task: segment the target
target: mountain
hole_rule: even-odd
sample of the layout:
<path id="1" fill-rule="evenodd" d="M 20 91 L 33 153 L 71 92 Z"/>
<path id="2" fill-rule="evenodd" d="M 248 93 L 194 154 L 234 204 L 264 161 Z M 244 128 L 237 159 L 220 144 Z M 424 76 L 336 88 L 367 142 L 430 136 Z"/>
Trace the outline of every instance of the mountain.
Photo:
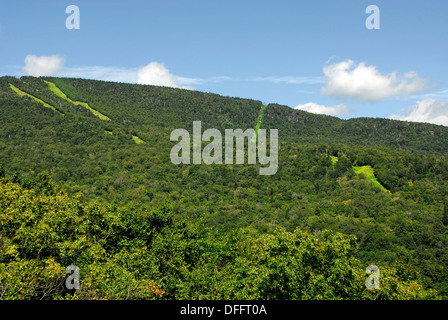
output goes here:
<path id="1" fill-rule="evenodd" d="M 10 83 L 37 97 L 43 97 L 54 104 L 64 112 L 73 112 L 73 104 L 67 104 L 67 100 L 55 96 L 46 82 L 52 82 L 74 100 L 87 101 L 100 111 L 111 116 L 112 122 L 130 129 L 146 131 L 179 128 L 191 128 L 193 121 L 201 121 L 211 128 L 222 130 L 229 128 L 253 128 L 263 103 L 255 100 L 225 97 L 215 94 L 199 92 L 190 90 L 79 79 L 59 78 L 44 78 L 22 77 L 21 80 L 4 76 L 1 80 L 3 92 L 11 93 L 8 87 Z M 383 146 L 398 150 L 440 155 L 446 155 L 448 151 L 448 144 L 444 143 L 448 137 L 448 127 L 437 125 L 376 118 L 357 118 L 345 120 L 330 116 L 314 114 L 275 104 L 269 104 L 264 113 L 262 128 L 275 128 L 279 130 L 280 140 L 290 142 L 303 142 L 316 144 L 327 143 L 338 143 L 367 146 Z"/>
<path id="2" fill-rule="evenodd" d="M 88 257 L 77 261 L 96 273 L 102 261 L 94 252 L 103 252 L 111 264 L 120 262 L 120 254 L 127 259 L 140 255 L 144 247 L 155 249 L 145 258 L 172 257 L 170 268 L 162 263 L 146 282 L 151 287 L 156 276 L 162 279 L 157 284 L 170 298 L 208 296 L 190 282 L 195 279 L 217 294 L 208 297 L 239 298 L 225 290 L 238 287 L 230 275 L 236 271 L 241 281 L 250 273 L 263 272 L 284 279 L 270 290 L 265 284 L 275 281 L 267 276 L 262 281 L 257 277 L 246 283 L 259 289 L 255 292 L 243 287 L 244 298 L 329 298 L 318 293 L 293 295 L 290 291 L 303 285 L 288 287 L 292 270 L 280 267 L 300 260 L 286 260 L 278 246 L 299 256 L 308 254 L 291 239 L 303 239 L 305 244 L 323 235 L 323 247 L 315 248 L 351 262 L 346 267 L 362 273 L 368 265 L 377 265 L 382 270 L 391 270 L 385 281 L 417 281 L 420 288 L 436 290 L 439 298 L 448 298 L 448 160 L 448 127 L 383 119 L 360 118 L 347 120 L 309 113 L 276 104 L 263 105 L 261 101 L 228 97 L 190 90 L 69 78 L 41 77 L 1 77 L 0 82 L 0 174 L 4 191 L 0 202 L 3 216 L 1 222 L 2 250 L 10 250 L 0 258 L 0 262 L 12 267 L 16 258 L 22 262 L 63 266 L 69 262 L 68 248 L 82 247 L 77 241 L 82 238 L 89 249 Z M 272 176 L 259 175 L 260 164 L 173 165 L 169 154 L 175 142 L 170 141 L 170 133 L 178 127 L 192 133 L 193 121 L 201 121 L 203 129 L 279 129 L 278 171 Z M 77 229 L 60 228 L 61 209 L 86 223 Z M 271 258 L 283 261 L 276 264 L 256 257 L 264 244 L 269 247 Z M 422 298 L 413 288 L 394 294 L 401 298 Z M 331 264 L 338 273 L 342 265 L 333 265 L 329 256 L 311 268 L 321 269 Z M 48 251 L 25 250 L 25 243 L 37 246 L 48 245 Z M 358 287 L 352 295 L 335 295 L 342 298 L 366 298 Z M 335 241 L 345 244 L 348 251 L 334 251 L 330 244 Z M 182 254 L 168 235 L 179 241 L 188 253 Z M 23 239 L 22 223 L 34 237 Z M 142 263 L 135 268 L 142 274 L 149 274 Z M 149 242 L 149 234 L 157 234 L 157 243 Z M 29 210 L 32 218 L 14 214 Z M 255 260 L 265 269 L 259 270 L 250 264 Z M 333 289 L 342 292 L 348 281 Z M 248 250 L 233 251 L 237 243 Z M 213 264 L 217 269 L 215 276 L 208 271 Z M 44 239 L 54 237 L 54 241 L 46 245 Z M 306 284 L 314 288 L 317 278 Z M 382 297 L 388 299 L 394 295 L 390 292 Z M 103 240 L 97 242 L 90 232 Z M 124 268 L 123 275 L 132 270 Z"/>
<path id="3" fill-rule="evenodd" d="M 323 143 L 341 143 L 349 145 L 376 146 L 382 146 L 398 150 L 428 154 L 447 155 L 448 147 L 447 141 L 448 137 L 448 127 L 424 123 L 419 123 L 378 118 L 356 118 L 345 120 L 330 116 L 313 114 L 307 112 L 276 104 L 269 104 L 265 114 L 264 127 L 278 128 L 280 136 L 284 141 L 293 142 L 304 142 L 316 144 Z"/>

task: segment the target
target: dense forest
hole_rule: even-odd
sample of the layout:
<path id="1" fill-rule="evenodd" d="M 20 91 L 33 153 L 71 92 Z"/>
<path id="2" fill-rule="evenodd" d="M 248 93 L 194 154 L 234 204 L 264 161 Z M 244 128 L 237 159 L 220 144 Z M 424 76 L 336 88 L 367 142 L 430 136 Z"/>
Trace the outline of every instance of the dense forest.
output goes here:
<path id="1" fill-rule="evenodd" d="M 259 101 L 229 97 L 183 89 L 64 78 L 1 77 L 0 85 L 0 298 L 9 299 L 418 299 L 447 299 L 448 292 L 448 128 L 429 124 L 365 118 L 346 120 L 304 112 L 275 104 L 264 105 Z M 173 165 L 170 160 L 170 132 L 178 127 L 192 131 L 193 121 L 201 121 L 203 128 L 279 129 L 279 166 L 276 174 L 269 176 L 258 175 L 259 165 Z M 81 270 L 81 290 L 75 291 L 64 288 L 65 268 L 76 264 Z M 365 268 L 375 264 L 381 271 L 381 289 L 367 290 Z"/>

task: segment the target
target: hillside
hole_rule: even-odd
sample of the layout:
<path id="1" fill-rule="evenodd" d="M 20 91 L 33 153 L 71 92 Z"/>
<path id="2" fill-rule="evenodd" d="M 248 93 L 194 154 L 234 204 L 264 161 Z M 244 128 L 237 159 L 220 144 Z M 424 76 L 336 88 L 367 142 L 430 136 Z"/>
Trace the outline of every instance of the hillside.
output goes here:
<path id="1" fill-rule="evenodd" d="M 174 88 L 137 85 L 90 80 L 63 78 L 44 78 L 22 77 L 22 81 L 14 78 L 2 77 L 3 92 L 7 83 L 21 88 L 29 94 L 34 91 L 36 97 L 43 97 L 57 105 L 63 110 L 68 106 L 60 100 L 72 101 L 54 91 L 55 88 L 64 95 L 66 94 L 81 104 L 86 100 L 96 107 L 99 114 L 109 120 L 106 115 L 99 113 L 109 114 L 113 121 L 132 129 L 145 131 L 179 128 L 191 128 L 193 120 L 201 121 L 211 128 L 222 130 L 228 128 L 247 128 L 255 126 L 262 103 L 254 100 L 225 97 L 214 94 Z M 444 143 L 448 137 L 448 128 L 444 126 L 376 118 L 357 118 L 345 120 L 334 117 L 314 114 L 275 104 L 268 104 L 261 128 L 278 128 L 281 140 L 291 142 L 303 142 L 316 144 L 327 143 L 338 143 L 367 146 L 383 146 L 398 150 L 440 155 L 448 153 L 448 144 Z"/>
<path id="2" fill-rule="evenodd" d="M 159 277 L 168 298 L 186 297 L 174 290 L 177 281 L 184 280 L 182 290 L 215 298 L 219 297 L 236 298 L 226 289 L 236 285 L 229 275 L 238 270 L 240 279 L 255 271 L 248 261 L 257 261 L 266 274 L 277 274 L 280 278 L 293 272 L 254 258 L 262 245 L 270 246 L 272 256 L 281 260 L 285 257 L 275 249 L 280 244 L 299 258 L 302 251 L 291 244 L 296 237 L 310 241 L 309 234 L 325 236 L 324 247 L 336 238 L 347 245 L 347 252 L 333 252 L 349 264 L 344 266 L 358 271 L 372 264 L 398 272 L 397 280 L 416 281 L 426 289 L 436 289 L 438 297 L 448 298 L 448 160 L 448 128 L 434 125 L 366 118 L 346 120 L 304 112 L 275 104 L 264 106 L 260 101 L 228 97 L 182 89 L 64 78 L 2 77 L 0 83 L 0 168 L 3 192 L 1 235 L 6 249 L 13 246 L 23 260 L 37 259 L 37 266 L 44 258 L 22 248 L 25 242 L 19 240 L 21 220 L 8 224 L 15 209 L 22 213 L 20 194 L 37 189 L 40 193 L 46 172 L 60 185 L 60 193 L 39 195 L 29 194 L 33 203 L 53 203 L 60 196 L 74 207 L 97 204 L 108 223 L 92 228 L 102 234 L 113 234 L 113 243 L 101 243 L 112 263 L 118 263 L 120 251 L 127 260 L 141 253 L 144 234 L 127 235 L 122 226 L 131 223 L 133 213 L 158 212 L 168 203 L 171 222 L 165 232 L 188 238 L 176 225 L 185 219 L 201 230 L 214 230 L 199 236 L 201 245 L 187 239 L 183 243 L 190 256 L 173 256 L 182 276 L 172 270 L 149 273 L 140 263 L 137 267 L 148 285 L 160 286 Z M 184 128 L 191 132 L 193 121 L 201 121 L 204 129 L 252 128 L 279 129 L 279 171 L 273 176 L 259 176 L 258 165 L 173 165 L 170 160 L 170 134 L 173 129 Z M 290 291 L 304 285 L 296 283 L 288 288 L 288 281 L 269 291 L 264 285 L 273 279 L 249 279 L 244 298 L 314 298 L 304 291 L 294 296 Z M 44 259 L 54 259 L 61 267 L 70 261 L 60 252 L 65 235 L 63 229 L 46 254 Z M 37 223 L 28 226 L 38 234 L 30 240 L 38 247 L 46 243 L 39 234 L 41 225 Z M 230 243 L 234 240 L 255 251 L 230 253 Z M 94 247 L 83 263 L 97 273 Z M 193 279 L 219 293 L 209 296 L 193 285 Z M 157 253 L 164 257 L 176 251 L 176 245 L 166 249 L 157 242 Z M 88 230 L 78 229 L 70 242 L 89 234 Z M 208 268 L 218 261 L 221 269 L 213 276 Z M 358 286 L 355 293 L 341 298 L 360 298 L 363 294 Z M 95 210 L 79 212 L 66 209 L 75 217 Z M 12 264 L 12 258 L 1 258 L 0 263 Z M 318 268 L 331 264 L 332 259 L 325 259 Z M 148 230 L 163 216 L 148 222 Z M 151 298 L 141 289 L 136 289 L 143 298 Z M 42 212 L 52 212 L 51 205 L 46 204 Z M 123 219 L 114 216 L 116 212 L 125 212 Z M 123 270 L 123 274 L 131 278 L 130 269 Z M 314 297 L 331 298 L 319 295 L 317 288 Z M 141 259 L 154 259 L 155 254 Z M 283 261 L 285 265 L 299 261 Z M 336 290 L 348 285 L 345 281 Z M 125 241 L 137 241 L 128 246 Z M 210 279 L 199 277 L 207 273 Z M 248 289 L 252 284 L 258 291 Z M 393 294 L 382 297 L 390 300 Z"/>
<path id="3" fill-rule="evenodd" d="M 292 142 L 304 142 L 316 144 L 325 143 L 340 143 L 350 145 L 375 146 L 382 146 L 397 150 L 427 154 L 448 155 L 448 146 L 446 142 L 448 138 L 448 128 L 444 126 L 378 118 L 356 118 L 345 120 L 330 116 L 313 114 L 303 111 L 276 104 L 270 104 L 266 111 L 263 125 L 267 128 L 278 128 L 280 137 L 285 141 Z"/>

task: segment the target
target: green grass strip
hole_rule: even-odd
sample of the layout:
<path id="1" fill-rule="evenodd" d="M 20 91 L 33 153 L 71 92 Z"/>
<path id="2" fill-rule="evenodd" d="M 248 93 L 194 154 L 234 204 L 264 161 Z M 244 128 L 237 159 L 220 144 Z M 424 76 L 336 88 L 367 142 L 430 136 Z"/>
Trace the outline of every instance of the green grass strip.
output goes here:
<path id="1" fill-rule="evenodd" d="M 386 192 L 390 193 L 390 191 L 388 190 L 383 186 L 381 184 L 377 179 L 374 174 L 374 169 L 370 166 L 353 166 L 353 169 L 356 175 L 359 176 L 362 174 L 365 176 L 366 180 L 370 181 L 375 186 Z"/>
<path id="2" fill-rule="evenodd" d="M 22 97 L 25 96 L 29 97 L 36 101 L 40 103 L 45 107 L 52 109 L 52 110 L 57 112 L 62 115 L 63 115 L 62 113 L 58 111 L 55 107 L 51 105 L 32 95 L 21 90 L 10 83 L 10 88 L 20 96 Z"/>
<path id="3" fill-rule="evenodd" d="M 144 141 L 137 136 L 133 135 L 132 138 L 136 144 L 142 144 L 146 142 Z"/>
<path id="4" fill-rule="evenodd" d="M 257 141 L 258 136 L 258 132 L 261 126 L 263 120 L 264 114 L 265 111 L 267 107 L 266 105 L 262 105 L 260 109 L 260 112 L 254 129 L 255 133 L 255 134 L 252 140 L 255 141 Z"/>
<path id="5" fill-rule="evenodd" d="M 67 97 L 65 93 L 60 90 L 54 83 L 44 80 L 47 84 L 48 85 L 50 90 L 57 96 L 72 103 L 72 104 L 77 105 L 84 107 L 90 111 L 96 116 L 102 120 L 108 121 L 112 120 L 108 117 L 102 114 L 96 110 L 90 107 L 87 103 L 78 101 L 74 101 Z"/>

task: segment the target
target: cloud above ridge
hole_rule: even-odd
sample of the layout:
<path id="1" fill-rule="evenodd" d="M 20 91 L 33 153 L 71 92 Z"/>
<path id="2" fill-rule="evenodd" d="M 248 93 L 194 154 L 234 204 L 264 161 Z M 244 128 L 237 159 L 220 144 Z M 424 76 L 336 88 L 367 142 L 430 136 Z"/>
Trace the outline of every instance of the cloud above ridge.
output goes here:
<path id="1" fill-rule="evenodd" d="M 164 65 L 163 63 L 155 62 L 150 62 L 149 64 L 141 68 L 137 72 L 137 84 L 143 84 L 163 86 L 172 87 L 178 88 L 179 86 L 174 75 L 172 75 L 169 71 Z"/>
<path id="2" fill-rule="evenodd" d="M 416 104 L 408 108 L 405 114 L 399 115 L 394 114 L 389 117 L 390 119 L 401 120 L 416 122 L 423 122 L 435 124 L 440 125 L 448 126 L 448 101 L 440 101 L 432 99 L 427 99 L 425 100 L 417 101 Z"/>
<path id="3" fill-rule="evenodd" d="M 98 66 L 89 66 L 67 67 L 63 66 L 65 62 L 63 57 L 59 55 L 39 56 L 30 54 L 25 57 L 24 64 L 22 71 L 25 75 L 32 76 L 49 76 L 70 77 L 99 80 L 153 85 L 189 89 L 195 89 L 191 86 L 199 84 L 209 81 L 206 79 L 201 79 L 182 77 L 174 75 L 167 69 L 163 63 L 155 62 L 151 62 L 145 66 L 139 68 L 135 68 Z"/>
<path id="4" fill-rule="evenodd" d="M 323 114 L 333 116 L 337 116 L 352 113 L 353 111 L 348 108 L 345 104 L 341 104 L 333 106 L 328 106 L 320 105 L 316 103 L 312 102 L 307 103 L 299 105 L 294 108 L 300 110 L 318 114 Z"/>
<path id="5" fill-rule="evenodd" d="M 194 89 L 189 85 L 199 83 L 199 80 L 191 78 L 179 77 L 174 75 L 167 69 L 163 63 L 153 61 L 147 65 L 138 69 L 137 74 L 137 79 L 136 83 L 139 84 L 162 86 L 177 88 L 190 89 Z"/>
<path id="6" fill-rule="evenodd" d="M 38 56 L 30 54 L 25 57 L 25 65 L 22 69 L 26 74 L 26 75 L 39 77 L 40 76 L 48 76 L 56 74 L 59 71 L 63 69 L 64 65 L 64 60 L 61 56 L 57 55 L 45 56 Z"/>
<path id="7" fill-rule="evenodd" d="M 352 60 L 343 61 L 326 66 L 322 69 L 327 80 L 327 84 L 320 92 L 325 95 L 345 99 L 350 98 L 357 101 L 364 102 L 376 102 L 388 98 L 400 96 L 405 96 L 428 89 L 429 85 L 427 79 L 423 79 L 415 72 L 408 72 L 399 77 L 396 72 L 388 74 L 383 74 L 374 66 L 369 66 L 364 63 L 355 64 Z"/>

